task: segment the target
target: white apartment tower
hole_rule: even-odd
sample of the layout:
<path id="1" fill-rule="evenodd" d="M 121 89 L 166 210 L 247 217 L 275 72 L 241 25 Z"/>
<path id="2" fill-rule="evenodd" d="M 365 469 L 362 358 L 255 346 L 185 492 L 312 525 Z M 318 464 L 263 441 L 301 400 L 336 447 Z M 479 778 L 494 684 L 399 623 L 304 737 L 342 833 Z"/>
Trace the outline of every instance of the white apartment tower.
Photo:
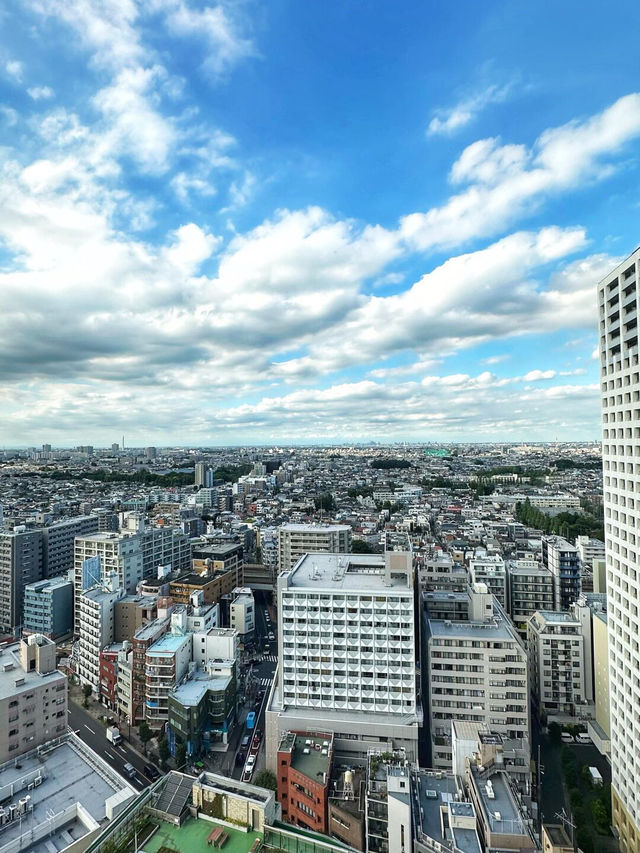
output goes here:
<path id="1" fill-rule="evenodd" d="M 415 625 L 412 556 L 410 552 L 392 551 L 377 555 L 312 554 L 302 558 L 292 570 L 283 573 L 278 577 L 279 632 L 278 640 L 280 668 L 267 713 L 267 763 L 274 761 L 282 731 L 288 730 L 311 730 L 336 733 L 336 749 L 339 754 L 357 753 L 363 758 L 373 742 L 379 745 L 381 737 L 405 748 L 412 761 L 417 758 L 418 725 L 421 720 L 421 710 L 417 701 Z"/>
<path id="2" fill-rule="evenodd" d="M 623 853 L 638 853 L 640 848 L 640 541 L 637 528 L 640 521 L 640 364 L 638 344 L 638 268 L 640 261 L 640 247 L 598 285 L 603 443 L 603 462 L 610 682 L 612 794 L 613 822 L 620 835 L 620 848 Z"/>

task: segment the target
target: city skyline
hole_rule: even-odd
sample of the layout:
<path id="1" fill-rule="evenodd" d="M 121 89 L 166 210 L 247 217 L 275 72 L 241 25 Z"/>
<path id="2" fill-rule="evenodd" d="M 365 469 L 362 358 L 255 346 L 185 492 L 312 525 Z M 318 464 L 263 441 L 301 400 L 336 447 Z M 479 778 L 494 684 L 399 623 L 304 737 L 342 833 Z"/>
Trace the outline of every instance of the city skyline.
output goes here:
<path id="1" fill-rule="evenodd" d="M 620 50 L 620 37 L 640 16 L 633 4 L 619 3 L 603 18 L 595 4 L 566 3 L 550 15 L 542 8 L 456 2 L 447 7 L 337 4 L 212 4 L 157 0 L 151 3 L 36 0 L 2 12 L 4 48 L 0 61 L 0 122 L 3 131 L 2 312 L 2 421 L 0 445 L 110 443 L 125 433 L 129 444 L 216 446 L 394 441 L 424 442 L 598 440 L 600 433 L 596 284 L 635 249 L 640 108 L 633 51 Z"/>

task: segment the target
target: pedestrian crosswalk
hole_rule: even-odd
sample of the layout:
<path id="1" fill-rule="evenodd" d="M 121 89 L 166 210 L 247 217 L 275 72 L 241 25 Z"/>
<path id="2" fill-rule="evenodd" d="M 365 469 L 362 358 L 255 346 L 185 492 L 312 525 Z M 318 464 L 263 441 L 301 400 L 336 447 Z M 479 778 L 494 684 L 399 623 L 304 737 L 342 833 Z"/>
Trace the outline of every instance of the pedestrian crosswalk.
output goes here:
<path id="1" fill-rule="evenodd" d="M 267 687 L 271 684 L 272 680 L 271 678 L 261 678 L 259 681 L 260 686 L 263 687 Z"/>
<path id="2" fill-rule="evenodd" d="M 262 660 L 268 662 L 277 663 L 278 657 L 277 659 L 277 655 L 267 655 L 263 656 Z"/>

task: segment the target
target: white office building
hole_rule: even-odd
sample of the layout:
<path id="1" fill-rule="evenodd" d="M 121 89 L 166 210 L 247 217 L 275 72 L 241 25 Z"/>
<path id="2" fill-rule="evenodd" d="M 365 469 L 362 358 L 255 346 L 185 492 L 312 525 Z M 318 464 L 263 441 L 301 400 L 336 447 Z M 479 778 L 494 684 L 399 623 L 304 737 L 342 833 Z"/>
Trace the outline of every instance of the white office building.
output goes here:
<path id="1" fill-rule="evenodd" d="M 640 579 L 638 570 L 640 555 L 638 493 L 640 489 L 640 363 L 638 345 L 638 265 L 640 253 L 638 249 L 599 284 L 598 290 L 603 436 L 603 459 L 610 679 L 610 703 L 613 824 L 620 834 L 620 845 L 622 853 L 640 853 Z"/>
<path id="2" fill-rule="evenodd" d="M 333 554 L 349 554 L 351 543 L 351 526 L 345 525 L 284 524 L 278 529 L 278 566 L 280 572 L 287 571 L 295 566 L 300 558 L 309 553 L 323 552 Z"/>
<path id="3" fill-rule="evenodd" d="M 482 583 L 486 584 L 492 594 L 496 596 L 502 608 L 507 608 L 507 575 L 504 560 L 498 555 L 487 555 L 485 556 L 477 556 L 471 559 L 469 563 L 469 567 L 470 581 L 472 585 Z"/>
<path id="4" fill-rule="evenodd" d="M 278 603 L 280 616 L 278 638 L 280 667 L 267 712 L 267 763 L 272 766 L 283 731 L 311 730 L 335 733 L 335 753 L 364 759 L 373 742 L 378 747 L 381 739 L 405 748 L 412 761 L 417 758 L 418 726 L 422 716 L 417 697 L 412 554 L 407 552 L 392 551 L 377 555 L 310 554 L 302 558 L 292 570 L 282 573 L 278 579 Z"/>
<path id="5" fill-rule="evenodd" d="M 530 683 L 534 706 L 540 719 L 576 717 L 585 711 L 585 662 L 581 622 L 568 612 L 557 612 L 544 611 L 534 613 L 528 621 L 528 646 Z"/>
<path id="6" fill-rule="evenodd" d="M 247 642 L 253 638 L 255 630 L 255 619 L 256 613 L 255 602 L 252 589 L 249 587 L 240 587 L 233 590 L 234 599 L 230 605 L 230 627 L 236 629 L 241 642 Z"/>
<path id="7" fill-rule="evenodd" d="M 108 586 L 97 586 L 84 591 L 77 599 L 78 630 L 79 640 L 77 648 L 77 673 L 83 683 L 89 684 L 97 691 L 100 681 L 100 651 L 114 641 L 114 604 L 126 594 L 117 584 L 117 578 L 113 576 Z"/>

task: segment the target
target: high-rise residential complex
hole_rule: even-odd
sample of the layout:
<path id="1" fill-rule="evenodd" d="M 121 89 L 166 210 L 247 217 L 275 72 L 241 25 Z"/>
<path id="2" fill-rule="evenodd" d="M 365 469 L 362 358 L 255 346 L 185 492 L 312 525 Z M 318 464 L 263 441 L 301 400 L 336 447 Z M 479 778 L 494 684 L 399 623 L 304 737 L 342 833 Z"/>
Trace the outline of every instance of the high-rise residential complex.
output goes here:
<path id="1" fill-rule="evenodd" d="M 512 620 L 523 638 L 526 639 L 526 622 L 533 613 L 538 610 L 554 610 L 554 587 L 553 576 L 550 571 L 535 560 L 515 560 L 507 562 L 506 566 L 508 579 L 509 599 L 507 610 Z"/>
<path id="2" fill-rule="evenodd" d="M 608 610 L 609 668 L 613 823 L 619 833 L 622 853 L 638 853 L 640 849 L 640 579 L 638 567 L 640 560 L 640 541 L 637 528 L 640 521 L 640 363 L 638 344 L 638 269 L 640 258 L 640 247 L 598 285 L 603 444 L 604 504 Z"/>
<path id="3" fill-rule="evenodd" d="M 132 594 L 141 580 L 152 577 L 160 566 L 170 565 L 174 571 L 182 571 L 191 567 L 191 545 L 188 537 L 178 529 L 146 528 L 142 527 L 138 532 L 100 533 L 75 539 L 74 566 L 75 608 L 76 632 L 78 616 L 78 603 L 82 590 L 108 579 L 112 573 L 118 576 L 118 585 Z M 98 579 L 92 574 L 93 582 L 87 580 L 87 561 L 91 558 L 99 558 Z"/>
<path id="4" fill-rule="evenodd" d="M 287 571 L 295 566 L 299 559 L 309 553 L 324 552 L 334 554 L 349 553 L 351 542 L 351 527 L 347 525 L 284 524 L 278 529 L 278 566 L 280 572 Z"/>
<path id="5" fill-rule="evenodd" d="M 334 733 L 336 754 L 364 758 L 373 741 L 378 746 L 382 738 L 405 748 L 409 757 L 415 760 L 421 711 L 417 698 L 413 571 L 411 552 L 391 551 L 378 555 L 310 554 L 301 559 L 293 569 L 280 574 L 278 579 L 279 635 L 278 639 L 280 668 L 267 712 L 267 763 L 275 767 L 275 756 L 284 731 L 309 730 Z"/>
<path id="6" fill-rule="evenodd" d="M 506 609 L 507 605 L 507 575 L 504 561 L 500 555 L 487 555 L 485 556 L 477 556 L 471 559 L 469 563 L 469 572 L 471 584 L 484 583 L 492 594 L 496 596 L 501 606 Z"/>
<path id="7" fill-rule="evenodd" d="M 100 516 L 96 514 L 75 517 L 49 525 L 42 530 L 44 541 L 44 547 L 45 577 L 52 577 L 66 572 L 73 568 L 74 548 L 75 537 L 86 536 L 96 533 L 100 530 Z"/>
<path id="8" fill-rule="evenodd" d="M 452 759 L 452 725 L 456 720 L 486 725 L 492 731 L 521 744 L 521 752 L 529 753 L 529 695 L 526 651 L 513 625 L 485 584 L 477 584 L 463 593 L 432 592 L 423 594 L 424 609 L 423 642 L 423 685 L 428 696 L 429 722 L 429 749 L 431 766 L 446 769 L 450 768 Z"/>
<path id="9" fill-rule="evenodd" d="M 24 590 L 27 584 L 36 582 L 44 578 L 44 542 L 41 530 L 29 530 L 25 527 L 18 527 L 11 531 L 0 532 L 0 634 L 11 634 L 22 621 L 23 610 Z"/>
<path id="10" fill-rule="evenodd" d="M 103 648 L 114 641 L 114 603 L 124 596 L 124 590 L 117 587 L 117 579 L 112 575 L 110 586 L 97 586 L 83 592 L 76 601 L 77 626 L 76 630 L 79 636 L 77 655 L 77 673 L 83 683 L 90 684 L 97 692 L 100 682 L 100 669 L 99 656 Z"/>
<path id="11" fill-rule="evenodd" d="M 577 600 L 581 591 L 581 567 L 578 549 L 561 536 L 550 536 L 542 538 L 542 552 L 543 564 L 551 571 L 554 581 L 554 610 L 568 610 L 569 606 Z"/>

